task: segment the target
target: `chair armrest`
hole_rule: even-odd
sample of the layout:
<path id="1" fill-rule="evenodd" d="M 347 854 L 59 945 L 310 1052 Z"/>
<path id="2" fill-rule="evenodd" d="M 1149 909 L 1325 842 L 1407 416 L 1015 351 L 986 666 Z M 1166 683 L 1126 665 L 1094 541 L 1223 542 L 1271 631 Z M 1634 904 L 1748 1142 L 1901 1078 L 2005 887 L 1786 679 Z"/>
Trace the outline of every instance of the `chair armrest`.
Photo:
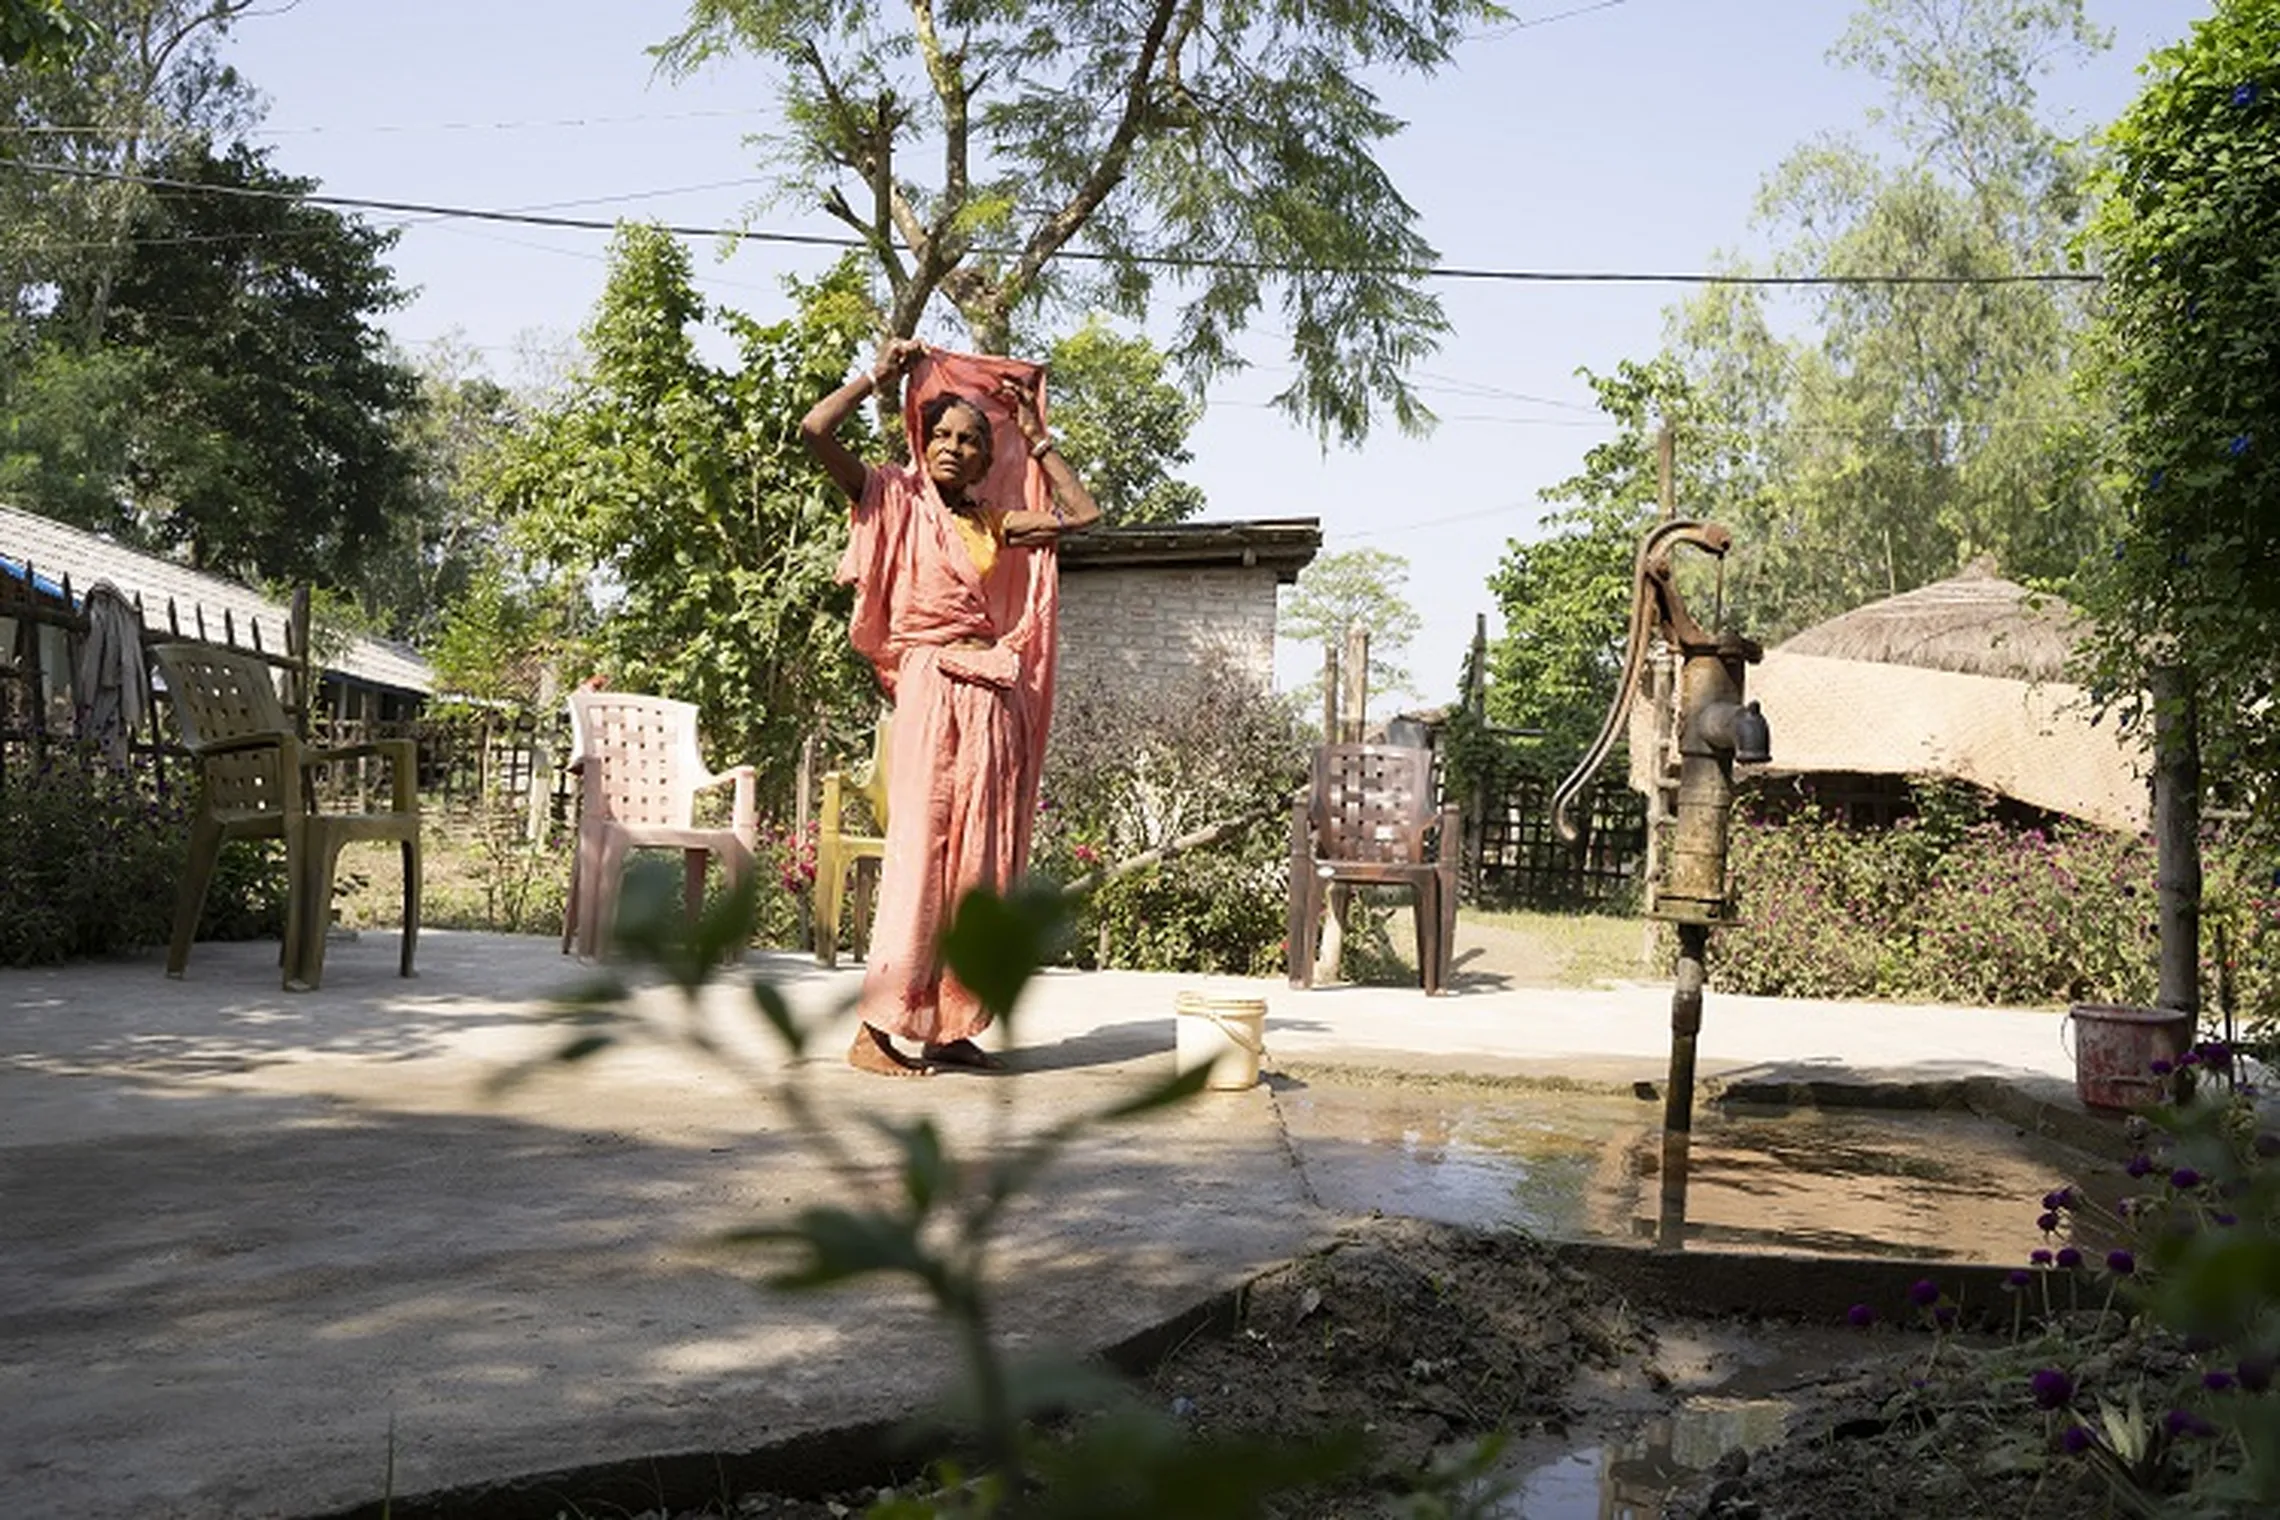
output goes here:
<path id="1" fill-rule="evenodd" d="M 383 759 L 389 763 L 393 811 L 401 813 L 417 810 L 417 742 L 408 738 L 361 741 L 345 745 L 307 748 L 302 751 L 300 763 L 304 769 L 340 763 L 369 756 Z"/>
<path id="2" fill-rule="evenodd" d="M 756 807 L 756 768 L 749 764 L 740 764 L 722 772 L 704 775 L 694 783 L 694 790 L 706 790 L 727 782 L 734 782 L 731 829 L 748 840 L 756 837 L 757 824 Z"/>

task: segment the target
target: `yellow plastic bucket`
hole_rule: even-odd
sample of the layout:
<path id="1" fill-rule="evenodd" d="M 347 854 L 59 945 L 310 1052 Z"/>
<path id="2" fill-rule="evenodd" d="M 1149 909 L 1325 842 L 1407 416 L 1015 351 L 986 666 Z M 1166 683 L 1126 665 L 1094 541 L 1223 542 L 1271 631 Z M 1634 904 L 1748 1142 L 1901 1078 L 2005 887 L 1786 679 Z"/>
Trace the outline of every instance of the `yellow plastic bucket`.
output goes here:
<path id="1" fill-rule="evenodd" d="M 1207 1066 L 1211 1070 L 1204 1086 L 1212 1090 L 1246 1090 L 1256 1085 L 1264 1052 L 1265 999 L 1253 997 L 1223 997 L 1183 991 L 1175 999 L 1176 1051 L 1177 1070 L 1183 1074 Z"/>

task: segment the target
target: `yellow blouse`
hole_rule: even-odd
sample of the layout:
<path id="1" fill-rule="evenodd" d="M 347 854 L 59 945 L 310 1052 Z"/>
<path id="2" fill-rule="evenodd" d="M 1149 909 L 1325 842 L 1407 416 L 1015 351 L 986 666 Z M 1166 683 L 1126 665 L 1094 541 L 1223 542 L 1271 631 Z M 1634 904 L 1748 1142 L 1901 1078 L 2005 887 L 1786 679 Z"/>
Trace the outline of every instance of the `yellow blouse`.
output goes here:
<path id="1" fill-rule="evenodd" d="M 1003 538 L 1003 521 L 1006 514 L 1000 509 L 984 505 L 978 516 L 956 513 L 951 514 L 958 533 L 978 573 L 986 578 L 994 567 Z"/>

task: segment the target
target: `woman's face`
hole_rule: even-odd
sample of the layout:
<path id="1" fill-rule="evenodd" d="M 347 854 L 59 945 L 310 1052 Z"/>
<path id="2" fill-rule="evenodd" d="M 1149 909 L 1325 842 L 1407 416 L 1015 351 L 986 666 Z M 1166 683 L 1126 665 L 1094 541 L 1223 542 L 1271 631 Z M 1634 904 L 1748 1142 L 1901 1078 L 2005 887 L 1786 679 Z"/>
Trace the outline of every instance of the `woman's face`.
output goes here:
<path id="1" fill-rule="evenodd" d="M 953 488 L 962 493 L 982 480 L 990 463 L 990 433 L 987 421 L 966 405 L 953 405 L 946 408 L 929 431 L 925 440 L 925 458 L 930 477 L 939 488 Z"/>

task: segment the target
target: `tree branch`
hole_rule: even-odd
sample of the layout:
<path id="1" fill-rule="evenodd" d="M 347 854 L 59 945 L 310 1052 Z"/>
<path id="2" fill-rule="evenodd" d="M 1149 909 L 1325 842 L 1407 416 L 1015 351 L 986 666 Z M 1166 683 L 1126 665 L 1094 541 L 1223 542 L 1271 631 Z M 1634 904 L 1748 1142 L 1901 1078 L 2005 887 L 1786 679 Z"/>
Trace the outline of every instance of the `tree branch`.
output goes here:
<path id="1" fill-rule="evenodd" d="M 1001 287 L 1013 300 L 1030 287 L 1046 263 L 1073 238 L 1126 175 L 1132 148 L 1151 109 L 1151 90 L 1159 58 L 1166 58 L 1165 42 L 1173 22 L 1187 0 L 1154 0 L 1152 12 L 1126 81 L 1123 110 L 1093 170 L 1059 210 L 1044 220 L 1030 236 Z M 1192 27 L 1183 25 L 1183 38 Z"/>

